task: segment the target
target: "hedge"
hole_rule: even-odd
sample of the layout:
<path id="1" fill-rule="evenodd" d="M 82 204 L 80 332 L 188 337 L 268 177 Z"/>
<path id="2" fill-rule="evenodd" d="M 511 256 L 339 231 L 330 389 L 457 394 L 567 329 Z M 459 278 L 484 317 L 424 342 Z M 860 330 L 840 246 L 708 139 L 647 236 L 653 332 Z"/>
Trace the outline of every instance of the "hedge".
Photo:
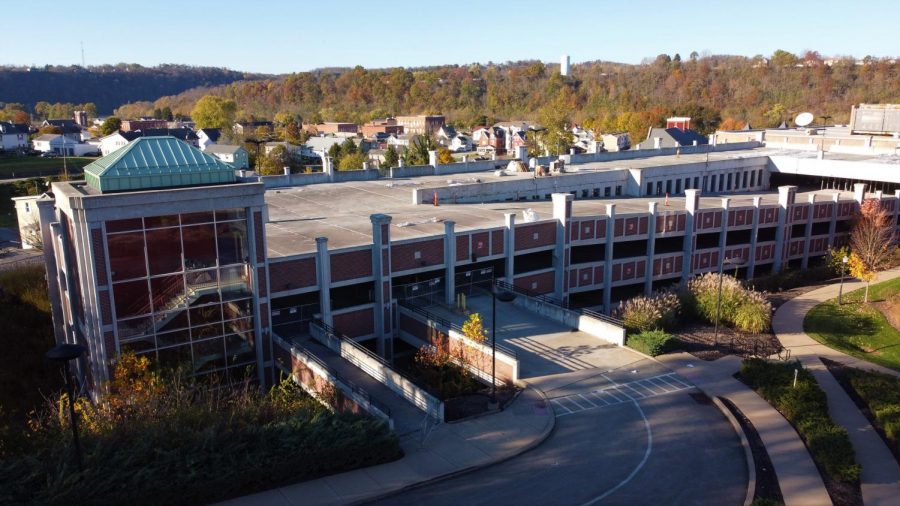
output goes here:
<path id="1" fill-rule="evenodd" d="M 900 379 L 886 374 L 859 370 L 846 367 L 840 372 L 848 379 L 853 389 L 867 406 L 877 424 L 882 430 L 896 453 L 900 451 Z"/>
<path id="2" fill-rule="evenodd" d="M 634 335 L 629 335 L 627 339 L 627 346 L 632 348 L 647 355 L 654 356 L 654 357 L 670 351 L 672 347 L 677 341 L 675 337 L 661 330 L 644 331 Z"/>
<path id="3" fill-rule="evenodd" d="M 832 421 L 828 413 L 827 397 L 810 372 L 802 368 L 799 362 L 789 363 L 774 363 L 759 359 L 747 359 L 742 363 L 741 376 L 745 382 L 778 410 L 792 424 L 806 444 L 813 458 L 821 469 L 835 482 L 848 483 L 857 483 L 860 475 L 860 465 L 856 463 L 854 451 L 846 431 Z M 792 387 L 795 370 L 800 370 L 796 387 Z"/>

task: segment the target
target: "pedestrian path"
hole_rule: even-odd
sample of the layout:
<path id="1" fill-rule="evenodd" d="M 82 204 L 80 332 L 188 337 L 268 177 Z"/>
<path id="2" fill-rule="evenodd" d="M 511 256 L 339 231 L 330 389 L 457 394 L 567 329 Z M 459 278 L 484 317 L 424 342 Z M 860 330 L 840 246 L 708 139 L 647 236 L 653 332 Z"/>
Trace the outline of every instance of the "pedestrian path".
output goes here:
<path id="1" fill-rule="evenodd" d="M 713 362 L 706 362 L 686 353 L 664 355 L 657 358 L 687 381 L 695 385 L 711 397 L 725 397 L 735 404 L 754 426 L 767 450 L 776 473 L 786 506 L 800 505 L 818 506 L 832 504 L 822 479 L 806 447 L 795 430 L 780 413 L 751 389 L 733 377 L 740 367 L 741 359 L 733 356 L 724 357 Z"/>
<path id="2" fill-rule="evenodd" d="M 873 370 L 900 377 L 897 371 L 858 359 L 818 343 L 804 332 L 803 322 L 807 313 L 818 304 L 837 297 L 839 285 L 830 285 L 799 296 L 783 304 L 777 311 L 772 322 L 773 330 L 784 347 L 790 349 L 793 357 L 797 359 L 812 373 L 827 396 L 830 415 L 835 422 L 847 430 L 855 451 L 857 460 L 862 465 L 861 484 L 863 500 L 867 506 L 896 504 L 900 495 L 900 466 L 881 438 L 842 387 L 821 361 L 822 357 L 853 367 Z M 874 283 L 900 277 L 900 268 L 879 273 Z M 865 286 L 861 281 L 844 282 L 844 294 Z"/>
<path id="3" fill-rule="evenodd" d="M 673 373 L 653 377 L 625 383 L 614 384 L 604 388 L 583 393 L 575 393 L 550 399 L 555 409 L 557 418 L 588 410 L 610 406 L 681 391 L 694 387 Z"/>

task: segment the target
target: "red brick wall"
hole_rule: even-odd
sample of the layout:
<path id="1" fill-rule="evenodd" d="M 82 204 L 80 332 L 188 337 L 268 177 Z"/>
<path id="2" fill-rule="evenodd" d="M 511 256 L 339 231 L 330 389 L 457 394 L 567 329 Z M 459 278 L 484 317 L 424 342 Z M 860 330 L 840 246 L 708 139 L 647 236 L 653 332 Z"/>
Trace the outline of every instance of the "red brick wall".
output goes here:
<path id="1" fill-rule="evenodd" d="M 103 324 L 112 324 L 113 322 L 111 307 L 111 303 L 109 293 L 109 291 L 105 290 L 99 290 L 98 294 L 100 310 L 101 314 L 101 319 Z"/>
<path id="2" fill-rule="evenodd" d="M 626 280 L 630 280 L 643 278 L 645 274 L 646 264 L 646 260 L 640 260 L 636 261 L 629 261 L 613 265 L 612 270 L 612 281 L 614 282 Z"/>
<path id="3" fill-rule="evenodd" d="M 490 255 L 490 240 L 488 232 L 482 232 L 480 233 L 471 234 L 472 247 L 472 252 L 479 258 Z"/>
<path id="4" fill-rule="evenodd" d="M 672 256 L 654 259 L 653 266 L 653 276 L 668 275 L 682 272 L 683 262 L 683 258 L 680 254 L 675 256 Z"/>
<path id="5" fill-rule="evenodd" d="M 814 219 L 819 219 L 830 218 L 832 209 L 832 203 L 824 203 L 820 204 L 816 204 L 814 210 Z"/>
<path id="6" fill-rule="evenodd" d="M 760 224 L 777 223 L 778 217 L 778 208 L 774 207 L 769 207 L 760 209 L 760 217 L 759 222 Z"/>
<path id="7" fill-rule="evenodd" d="M 313 286 L 317 285 L 316 266 L 315 258 L 306 258 L 270 263 L 270 277 L 272 282 L 271 291 L 276 292 Z"/>
<path id="8" fill-rule="evenodd" d="M 259 291 L 258 295 L 261 297 L 266 297 L 268 294 L 268 289 L 266 277 L 266 271 L 264 267 L 257 268 L 258 275 L 258 279 Z"/>
<path id="9" fill-rule="evenodd" d="M 728 224 L 731 228 L 731 226 L 737 226 L 752 225 L 753 219 L 753 214 L 754 210 L 749 209 L 747 210 L 730 210 L 728 216 Z"/>
<path id="10" fill-rule="evenodd" d="M 711 228 L 719 228 L 722 224 L 722 213 L 718 210 L 712 210 L 710 211 L 702 212 L 698 213 L 695 222 L 695 230 L 699 230 Z"/>
<path id="11" fill-rule="evenodd" d="M 253 213 L 254 223 L 254 228 L 256 248 L 256 257 L 257 263 L 264 263 L 266 253 L 264 244 L 265 230 L 263 224 L 262 213 L 258 211 Z"/>
<path id="12" fill-rule="evenodd" d="M 540 294 L 552 293 L 554 290 L 554 274 L 552 271 L 539 274 L 519 276 L 515 278 L 514 285 Z M 532 285 L 536 282 L 536 286 Z"/>
<path id="13" fill-rule="evenodd" d="M 503 240 L 504 230 L 495 230 L 491 232 L 491 249 L 492 255 L 500 255 L 504 253 L 504 238 Z"/>
<path id="14" fill-rule="evenodd" d="M 391 267 L 393 272 L 396 272 L 443 264 L 444 243 L 444 239 L 435 239 L 433 240 L 421 241 L 396 245 L 393 245 L 391 249 Z M 414 257 L 417 251 L 420 256 L 419 260 Z"/>
<path id="15" fill-rule="evenodd" d="M 335 253 L 330 256 L 332 282 L 342 281 L 371 276 L 372 274 L 372 251 L 368 249 L 354 251 L 343 253 Z"/>
<path id="16" fill-rule="evenodd" d="M 532 225 L 525 225 L 517 226 L 515 230 L 515 249 L 518 251 L 545 246 L 552 245 L 556 243 L 556 223 L 551 222 Z M 535 234 L 537 234 L 537 238 L 535 240 Z"/>
<path id="17" fill-rule="evenodd" d="M 469 260 L 469 251 L 470 235 L 460 235 L 456 237 L 456 261 L 464 261 Z"/>
<path id="18" fill-rule="evenodd" d="M 91 229 L 92 246 L 95 260 L 95 266 L 97 278 L 97 282 L 99 286 L 107 285 L 109 283 L 107 275 L 105 253 L 103 242 L 103 235 L 101 229 Z"/>
<path id="19" fill-rule="evenodd" d="M 374 334 L 374 316 L 372 308 L 367 308 L 362 310 L 353 312 L 345 313 L 333 316 L 334 327 L 339 332 L 350 337 L 356 337 Z"/>

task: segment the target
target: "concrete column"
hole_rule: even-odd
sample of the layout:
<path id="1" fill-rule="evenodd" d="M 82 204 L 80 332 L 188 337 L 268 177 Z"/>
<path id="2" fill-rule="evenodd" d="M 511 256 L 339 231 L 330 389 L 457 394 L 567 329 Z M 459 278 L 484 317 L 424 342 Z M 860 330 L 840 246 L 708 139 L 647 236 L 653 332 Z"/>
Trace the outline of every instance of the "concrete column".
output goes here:
<path id="1" fill-rule="evenodd" d="M 451 220 L 444 221 L 445 232 L 444 243 L 445 284 L 445 303 L 451 307 L 455 302 L 455 273 L 456 249 L 455 222 Z"/>
<path id="2" fill-rule="evenodd" d="M 776 229 L 776 233 L 775 256 L 773 264 L 773 272 L 780 272 L 782 265 L 786 243 L 790 240 L 789 233 L 789 229 L 786 230 L 790 208 L 794 204 L 797 190 L 797 186 L 779 186 L 779 198 L 778 221 Z"/>
<path id="3" fill-rule="evenodd" d="M 380 214 L 372 214 L 370 218 L 373 229 L 372 269 L 374 280 L 374 297 L 375 301 L 374 314 L 374 333 L 377 339 L 377 353 L 382 356 L 386 356 L 387 345 L 386 341 L 392 336 L 391 300 L 392 296 L 390 246 L 390 230 L 391 216 Z"/>
<path id="4" fill-rule="evenodd" d="M 831 216 L 829 226 L 829 231 L 828 244 L 830 248 L 834 248 L 835 242 L 836 225 L 838 210 L 838 205 L 840 194 L 836 193 L 832 195 Z"/>
<path id="5" fill-rule="evenodd" d="M 692 276 L 693 270 L 693 262 L 694 240 L 695 235 L 694 230 L 696 214 L 699 209 L 699 200 L 701 192 L 699 189 L 690 189 L 685 191 L 685 207 L 687 212 L 683 248 L 683 262 L 682 281 L 686 281 Z"/>
<path id="6" fill-rule="evenodd" d="M 65 327 L 62 318 L 63 313 L 62 306 L 56 248 L 58 244 L 51 224 L 57 221 L 55 210 L 55 200 L 45 195 L 35 201 L 38 210 L 41 227 L 41 238 L 43 247 L 42 251 L 47 273 L 46 277 L 48 285 L 48 291 L 51 308 L 51 314 L 53 318 L 54 335 L 57 344 L 65 344 Z"/>
<path id="7" fill-rule="evenodd" d="M 605 312 L 608 313 L 612 310 L 611 303 L 613 250 L 614 240 L 614 226 L 616 214 L 616 204 L 606 204 L 606 211 L 607 218 L 606 223 L 606 244 L 604 264 L 604 276 L 603 307 Z"/>
<path id="8" fill-rule="evenodd" d="M 748 260 L 747 271 L 747 279 L 751 279 L 754 277 L 755 269 L 757 242 L 757 237 L 759 225 L 761 202 L 762 198 L 757 196 L 753 198 L 753 204 L 754 208 L 751 235 L 750 251 Z"/>
<path id="9" fill-rule="evenodd" d="M 865 198 L 866 183 L 854 183 L 854 198 L 860 205 Z"/>
<path id="10" fill-rule="evenodd" d="M 429 159 L 429 165 L 433 166 L 437 166 L 437 152 L 433 150 L 432 151 L 428 151 Z"/>
<path id="11" fill-rule="evenodd" d="M 808 267 L 808 258 L 811 240 L 810 238 L 812 229 L 815 205 L 816 198 L 816 194 L 812 194 L 808 195 L 809 209 L 807 220 L 805 227 L 805 233 L 803 251 L 803 256 L 801 260 L 801 270 L 806 270 Z"/>
<path id="12" fill-rule="evenodd" d="M 322 155 L 323 167 L 323 171 L 327 176 L 329 182 L 334 182 L 334 171 L 333 160 L 328 155 Z"/>
<path id="13" fill-rule="evenodd" d="M 327 237 L 316 237 L 316 264 L 318 284 L 320 299 L 320 312 L 322 316 L 322 321 L 329 326 L 333 326 L 333 320 L 330 297 L 331 279 L 331 272 L 330 255 L 328 251 L 328 241 Z"/>
<path id="14" fill-rule="evenodd" d="M 569 238 L 568 227 L 572 212 L 574 196 L 569 193 L 552 193 L 553 218 L 557 220 L 555 248 L 553 253 L 554 277 L 554 296 L 561 301 L 565 301 L 567 297 L 566 280 L 569 250 Z"/>
<path id="15" fill-rule="evenodd" d="M 516 146 L 515 152 L 516 158 L 524 163 L 528 163 L 528 151 L 527 146 Z"/>
<path id="16" fill-rule="evenodd" d="M 719 252 L 719 256 L 718 261 L 723 263 L 725 256 L 726 244 L 727 240 L 728 220 L 730 205 L 730 198 L 722 198 L 722 226 L 720 232 L 720 238 L 718 250 Z"/>
<path id="17" fill-rule="evenodd" d="M 654 264 L 656 225 L 658 212 L 657 210 L 658 202 L 650 202 L 648 208 L 648 223 L 647 256 L 647 266 L 645 270 L 645 276 L 644 291 L 645 295 L 649 295 L 652 291 L 653 271 Z"/>
<path id="18" fill-rule="evenodd" d="M 514 280 L 515 233 L 515 213 L 505 213 L 505 227 L 506 227 L 504 235 L 505 243 L 504 247 L 505 257 L 505 270 L 504 275 L 506 282 L 512 285 Z"/>

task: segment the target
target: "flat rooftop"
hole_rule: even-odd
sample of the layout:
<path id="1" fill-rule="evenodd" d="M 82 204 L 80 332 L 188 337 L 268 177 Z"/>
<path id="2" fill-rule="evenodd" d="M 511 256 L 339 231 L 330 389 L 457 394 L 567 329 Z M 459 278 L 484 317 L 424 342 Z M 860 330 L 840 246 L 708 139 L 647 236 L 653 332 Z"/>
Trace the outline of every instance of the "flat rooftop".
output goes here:
<path id="1" fill-rule="evenodd" d="M 444 233 L 443 221 L 454 220 L 457 232 L 504 226 L 504 213 L 516 213 L 518 222 L 522 221 L 522 210 L 533 209 L 541 220 L 552 219 L 552 203 L 548 200 L 539 200 L 430 205 L 412 205 L 412 189 L 447 186 L 449 182 L 461 184 L 496 181 L 512 181 L 522 176 L 495 176 L 493 171 L 409 178 L 310 185 L 266 190 L 265 198 L 269 213 L 269 222 L 266 226 L 268 256 L 272 258 L 315 252 L 315 238 L 321 236 L 329 238 L 329 250 L 372 244 L 371 214 L 380 213 L 392 216 L 391 237 L 393 241 L 439 235 Z M 572 210 L 575 216 L 605 215 L 607 204 L 616 204 L 617 215 L 647 211 L 649 202 L 657 202 L 660 210 L 684 210 L 684 197 L 670 197 L 668 208 L 663 197 L 621 197 L 617 198 L 578 198 Z M 569 166 L 579 172 L 666 166 L 706 161 L 706 153 L 676 156 L 650 156 L 636 159 L 591 163 Z M 722 197 L 730 197 L 732 207 L 752 205 L 754 196 L 763 196 L 763 204 L 777 204 L 777 190 L 759 193 L 716 194 L 701 197 L 701 208 L 720 207 Z M 771 152 L 765 148 L 709 153 L 709 161 L 765 156 Z M 797 194 L 797 202 L 805 202 L 809 193 L 821 194 L 820 200 L 830 200 L 833 193 L 843 193 L 842 199 L 852 199 L 852 192 L 825 190 Z"/>

